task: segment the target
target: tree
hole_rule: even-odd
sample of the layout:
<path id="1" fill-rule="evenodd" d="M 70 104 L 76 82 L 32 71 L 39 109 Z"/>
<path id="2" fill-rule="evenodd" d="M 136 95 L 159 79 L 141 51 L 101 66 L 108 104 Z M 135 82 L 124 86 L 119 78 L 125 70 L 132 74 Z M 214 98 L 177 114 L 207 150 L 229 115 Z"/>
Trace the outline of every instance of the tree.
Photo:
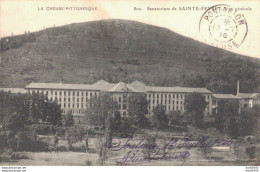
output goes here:
<path id="1" fill-rule="evenodd" d="M 197 127 L 202 127 L 203 125 L 203 115 L 206 107 L 206 103 L 204 95 L 203 95 L 199 93 L 193 93 L 189 95 L 185 98 L 185 108 L 188 113 L 191 114 L 191 118 L 192 117 L 194 122 Z"/>
<path id="2" fill-rule="evenodd" d="M 118 131 L 121 129 L 121 122 L 122 124 L 121 116 L 119 111 L 116 111 L 112 120 L 111 125 L 113 126 L 111 126 L 113 130 Z"/>
<path id="3" fill-rule="evenodd" d="M 200 149 L 206 159 L 208 157 L 208 155 L 211 161 L 211 154 L 213 151 L 212 147 L 209 147 L 208 146 L 204 147 L 200 148 Z"/>
<path id="4" fill-rule="evenodd" d="M 181 120 L 180 122 L 181 118 L 180 117 L 181 114 L 177 111 L 173 110 L 168 113 L 168 117 L 170 125 L 176 124 L 180 124 Z"/>
<path id="5" fill-rule="evenodd" d="M 240 159 L 241 151 L 241 147 L 243 146 L 244 142 L 244 141 L 243 137 L 238 137 L 235 142 L 234 145 L 234 152 L 238 160 Z"/>
<path id="6" fill-rule="evenodd" d="M 69 110 L 64 118 L 64 126 L 66 127 L 74 125 L 74 120 L 72 115 L 72 111 L 70 109 L 70 112 Z"/>
<path id="7" fill-rule="evenodd" d="M 130 96 L 129 96 L 127 101 L 128 105 L 128 113 L 131 118 L 132 123 L 136 125 L 140 128 L 144 128 L 148 126 L 149 124 L 148 120 L 145 115 L 149 114 L 148 113 L 148 101 L 146 100 L 146 96 L 143 94 L 134 94 Z"/>
<path id="8" fill-rule="evenodd" d="M 243 108 L 237 119 L 237 123 L 238 131 L 241 136 L 254 135 L 256 131 L 257 127 L 257 113 L 254 109 L 248 108 Z"/>
<path id="9" fill-rule="evenodd" d="M 144 144 L 148 145 L 143 149 L 142 153 L 143 153 L 145 159 L 150 160 L 151 158 L 151 154 L 155 152 L 156 144 L 156 137 L 153 135 L 146 134 L 145 137 L 144 135 L 145 141 L 146 143 Z"/>
<path id="10" fill-rule="evenodd" d="M 231 134 L 231 135 L 236 136 L 237 129 L 236 124 L 236 119 L 238 115 L 239 102 L 238 101 L 222 100 L 218 102 L 218 112 L 215 117 L 215 126 L 219 131 Z"/>
<path id="11" fill-rule="evenodd" d="M 105 126 L 106 124 L 106 119 L 109 118 L 107 117 L 112 118 L 118 110 L 117 104 L 116 101 L 114 101 L 110 94 L 106 93 L 102 93 L 98 96 L 94 96 L 90 98 L 88 103 L 88 107 L 85 113 L 88 121 L 89 121 L 91 125 L 98 126 Z"/>
<path id="12" fill-rule="evenodd" d="M 250 159 L 252 159 L 256 158 L 257 150 L 258 149 L 254 146 L 250 146 L 252 147 L 247 147 L 246 149 L 246 153 Z"/>
<path id="13" fill-rule="evenodd" d="M 167 127 L 168 125 L 168 119 L 166 115 L 166 113 L 165 106 L 159 104 L 159 105 L 156 106 L 153 110 L 153 114 L 154 114 L 153 118 L 154 124 L 155 125 L 157 129 L 163 129 Z"/>

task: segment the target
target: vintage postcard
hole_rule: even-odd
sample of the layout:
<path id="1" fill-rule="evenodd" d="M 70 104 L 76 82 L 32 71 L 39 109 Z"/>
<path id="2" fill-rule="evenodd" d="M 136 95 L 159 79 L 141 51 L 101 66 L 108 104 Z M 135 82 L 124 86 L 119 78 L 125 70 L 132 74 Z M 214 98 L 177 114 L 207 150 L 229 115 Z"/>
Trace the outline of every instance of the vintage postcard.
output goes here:
<path id="1" fill-rule="evenodd" d="M 247 166 L 246 171 L 257 172 L 260 160 L 260 1 L 169 1 L 165 0 L 153 1 L 135 1 L 113 0 L 109 1 L 71 0 L 52 1 L 48 0 L 16 0 L 12 1 L 0 0 L 0 7 L 0 161 L 1 169 L 6 172 L 15 166 L 184 166 Z"/>

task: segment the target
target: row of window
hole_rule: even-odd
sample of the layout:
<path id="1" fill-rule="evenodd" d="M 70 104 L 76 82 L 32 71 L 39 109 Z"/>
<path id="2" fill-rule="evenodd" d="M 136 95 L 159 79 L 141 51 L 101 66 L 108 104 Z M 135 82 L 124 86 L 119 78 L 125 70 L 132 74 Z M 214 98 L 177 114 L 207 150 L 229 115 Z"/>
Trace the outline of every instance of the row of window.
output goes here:
<path id="1" fill-rule="evenodd" d="M 162 98 L 160 99 L 165 98 L 166 100 L 168 96 L 168 99 L 174 98 L 179 99 L 179 98 L 181 99 L 185 99 L 185 96 L 187 95 L 181 94 L 166 94 L 152 93 L 148 93 L 147 96 L 150 100 L 151 98 L 155 99 L 158 98 L 156 99 Z M 208 100 L 210 96 L 211 95 L 206 95 L 206 99 Z"/>
<path id="2" fill-rule="evenodd" d="M 167 101 L 167 99 L 164 100 L 164 102 L 162 98 L 160 102 L 158 98 L 155 102 L 155 99 L 151 100 L 148 99 L 148 102 L 151 104 L 153 104 L 158 103 L 156 104 L 162 103 L 167 104 L 167 103 L 168 102 L 168 104 L 175 104 L 179 104 L 179 103 L 180 102 L 181 105 L 182 103 L 183 105 L 183 101 L 180 101 L 169 100 Z"/>
<path id="3" fill-rule="evenodd" d="M 182 106 L 165 106 L 166 109 L 164 110 L 180 110 L 180 111 L 184 110 L 184 107 Z M 153 105 L 150 105 L 147 107 L 151 110 L 152 110 L 157 106 Z"/>
<path id="4" fill-rule="evenodd" d="M 49 96 L 54 96 L 52 95 L 56 96 L 58 95 L 62 96 L 62 92 L 64 96 L 68 95 L 69 96 L 75 96 L 75 95 L 79 97 L 81 95 L 83 98 L 84 94 L 87 98 L 89 94 L 91 97 L 92 95 L 96 96 L 99 94 L 96 92 L 91 92 L 83 91 L 85 92 L 73 91 L 59 91 L 49 90 L 51 91 L 47 90 L 49 91 L 39 90 L 31 90 L 28 92 L 33 93 L 42 93 L 42 92 L 48 96 L 51 95 Z"/>
<path id="5" fill-rule="evenodd" d="M 168 96 L 169 100 L 172 96 L 172 98 L 176 98 L 179 99 L 177 98 L 184 99 L 185 97 L 185 95 L 181 94 L 164 94 L 152 93 L 148 93 L 147 97 L 150 99 L 153 98 L 167 98 Z"/>

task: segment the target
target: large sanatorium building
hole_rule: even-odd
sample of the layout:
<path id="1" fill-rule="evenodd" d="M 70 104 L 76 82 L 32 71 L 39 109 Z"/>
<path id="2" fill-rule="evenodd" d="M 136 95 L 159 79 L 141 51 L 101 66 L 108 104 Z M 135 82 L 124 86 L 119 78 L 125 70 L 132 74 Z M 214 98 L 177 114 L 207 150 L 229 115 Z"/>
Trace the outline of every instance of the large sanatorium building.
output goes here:
<path id="1" fill-rule="evenodd" d="M 159 104 L 161 104 L 165 106 L 167 112 L 174 110 L 178 111 L 182 113 L 185 112 L 184 102 L 188 95 L 192 93 L 200 93 L 204 95 L 207 105 L 203 115 L 209 116 L 218 112 L 219 101 L 226 100 L 239 102 L 239 111 L 243 108 L 251 108 L 255 105 L 260 104 L 260 93 L 240 93 L 239 90 L 239 82 L 238 82 L 236 95 L 228 94 L 215 94 L 205 88 L 173 87 L 167 87 L 147 86 L 141 82 L 137 81 L 127 84 L 122 82 L 116 83 L 109 83 L 103 80 L 101 80 L 91 85 L 87 84 L 74 84 L 52 83 L 31 83 L 24 88 L 0 88 L 3 91 L 9 91 L 13 93 L 42 93 L 46 95 L 49 100 L 57 101 L 61 108 L 64 115 L 71 110 L 74 116 L 83 116 L 89 100 L 93 96 L 98 96 L 102 92 L 109 92 L 117 102 L 121 116 L 127 116 L 127 97 L 132 94 L 145 94 L 146 97 L 149 103 L 148 108 L 148 114 L 151 115 L 154 107 Z"/>
<path id="2" fill-rule="evenodd" d="M 149 103 L 148 109 L 148 113 L 151 114 L 153 109 L 156 105 L 161 104 L 166 107 L 166 112 L 173 110 L 185 112 L 184 103 L 186 96 L 192 93 L 200 93 L 204 95 L 207 103 L 207 106 L 204 112 L 205 116 L 212 114 L 212 92 L 205 88 L 201 88 L 175 87 L 167 87 L 147 86 L 141 82 L 137 81 L 127 84 L 122 82 L 116 83 L 109 83 L 103 80 L 101 80 L 91 85 L 87 84 L 74 84 L 52 83 L 31 83 L 25 87 L 28 93 L 43 93 L 51 100 L 56 100 L 61 106 L 63 113 L 70 111 L 77 116 L 83 115 L 84 110 L 87 108 L 87 103 L 91 96 L 98 96 L 100 92 L 106 92 L 111 93 L 113 97 L 118 103 L 119 110 L 122 116 L 127 116 L 127 97 L 131 94 L 145 94 L 147 99 Z"/>

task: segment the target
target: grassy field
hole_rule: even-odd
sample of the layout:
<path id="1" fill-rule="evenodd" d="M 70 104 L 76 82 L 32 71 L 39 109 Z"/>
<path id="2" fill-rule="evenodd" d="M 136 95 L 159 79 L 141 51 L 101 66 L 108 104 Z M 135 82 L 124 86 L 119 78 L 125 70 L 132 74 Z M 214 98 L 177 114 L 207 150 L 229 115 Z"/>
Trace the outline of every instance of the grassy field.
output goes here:
<path id="1" fill-rule="evenodd" d="M 70 151 L 57 152 L 59 153 L 51 152 L 18 152 L 19 154 L 24 155 L 28 159 L 21 159 L 16 161 L 6 162 L 0 165 L 18 165 L 22 166 L 26 165 L 35 166 L 64 166 L 62 165 L 71 166 L 86 166 L 93 165 L 95 166 L 100 165 L 99 154 L 97 153 L 74 152 Z M 211 155 L 211 160 L 209 157 L 205 158 L 202 153 L 202 152 L 195 148 L 188 149 L 190 156 L 184 161 L 180 159 L 166 160 L 155 160 L 148 163 L 128 164 L 129 165 L 136 165 L 140 166 L 144 165 L 155 166 L 179 166 L 183 165 L 188 166 L 206 166 L 244 165 L 256 165 L 256 162 L 252 161 L 251 162 L 246 158 L 242 159 L 245 161 L 237 161 L 234 153 L 232 147 L 229 150 L 220 152 L 218 151 L 213 151 Z M 115 151 L 109 150 L 107 154 L 107 158 L 104 164 L 108 166 L 113 165 L 117 165 L 114 159 L 122 159 L 131 149 L 123 149 L 119 151 Z M 91 138 L 89 144 L 90 142 L 90 148 L 95 148 L 99 138 Z M 65 140 L 59 140 L 59 146 L 67 147 Z M 157 139 L 156 142 L 159 145 L 164 145 L 161 139 Z M 83 141 L 73 145 L 76 146 L 80 146 L 85 145 Z M 185 148 L 173 150 L 177 152 L 180 151 L 185 151 Z M 125 143 L 128 139 L 120 139 L 121 143 Z M 139 141 L 137 140 L 131 143 L 136 143 Z M 134 152 L 137 150 L 131 150 Z"/>
<path id="2" fill-rule="evenodd" d="M 98 164 L 98 158 L 99 160 L 98 154 L 85 153 L 79 152 L 61 152 L 57 153 L 51 152 L 53 153 L 43 152 L 20 152 L 28 157 L 28 159 L 22 159 L 15 162 L 5 162 L 0 165 L 5 165 L 10 166 L 8 165 L 31 166 L 81 166 L 92 165 L 96 166 L 100 164 Z M 239 161 L 235 161 L 235 156 L 230 152 L 214 152 L 211 157 L 223 157 L 223 159 L 217 161 L 213 159 L 211 160 L 203 158 L 201 152 L 194 150 L 190 150 L 190 157 L 184 162 L 181 160 L 175 160 L 153 161 L 149 163 L 131 164 L 140 166 L 144 165 L 163 166 L 179 166 L 183 165 L 188 166 L 217 166 L 222 165 L 220 166 L 233 165 L 256 165 L 255 162 L 245 161 L 243 162 Z M 120 153 L 118 152 L 112 156 L 106 161 L 105 165 L 117 165 L 111 162 L 111 158 L 122 158 L 127 151 L 121 151 Z M 90 160 L 91 164 L 86 163 Z"/>

